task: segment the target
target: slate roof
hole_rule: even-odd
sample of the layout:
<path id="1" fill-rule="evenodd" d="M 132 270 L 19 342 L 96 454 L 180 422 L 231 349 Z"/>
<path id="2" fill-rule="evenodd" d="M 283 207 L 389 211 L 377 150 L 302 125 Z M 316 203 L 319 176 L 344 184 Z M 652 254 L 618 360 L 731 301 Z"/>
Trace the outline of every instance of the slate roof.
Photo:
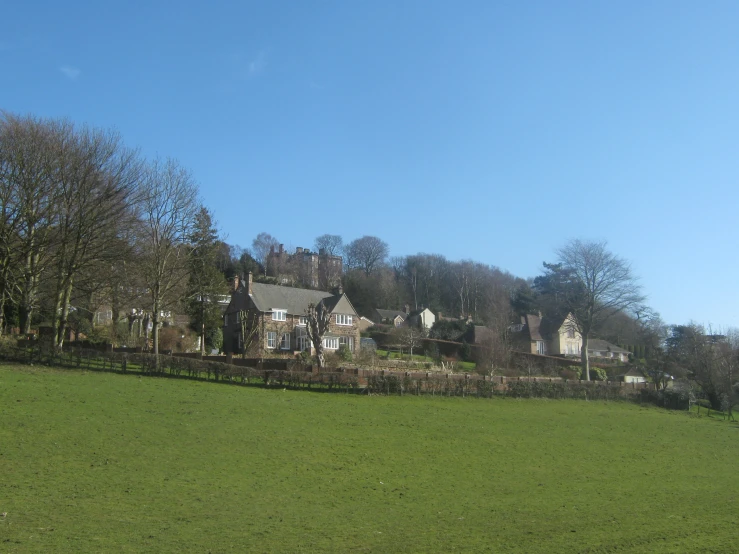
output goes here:
<path id="1" fill-rule="evenodd" d="M 386 319 L 394 320 L 396 317 L 400 316 L 404 321 L 408 315 L 404 311 L 394 310 L 390 310 L 376 309 L 376 312 L 381 316 L 383 320 Z"/>
<path id="2" fill-rule="evenodd" d="M 493 339 L 496 336 L 493 330 L 485 326 L 479 326 L 475 325 L 474 328 L 474 333 L 473 342 L 476 344 L 480 344 Z"/>
<path id="3" fill-rule="evenodd" d="M 588 351 L 609 351 L 614 353 L 623 354 L 629 354 L 629 351 L 612 344 L 604 340 L 598 339 L 589 339 L 588 344 Z"/>
<path id="4" fill-rule="evenodd" d="M 531 341 L 550 340 L 554 337 L 565 322 L 567 318 L 554 318 L 545 316 L 543 317 L 532 314 L 526 314 L 525 319 Z"/>
<path id="5" fill-rule="evenodd" d="M 540 330 L 541 322 L 542 318 L 539 316 L 531 314 L 526 314 L 526 326 L 528 330 L 530 336 L 530 340 L 534 341 L 538 341 L 543 340 Z"/>
<path id="6" fill-rule="evenodd" d="M 330 299 L 330 310 L 334 307 L 341 297 L 335 297 L 331 293 L 315 290 L 303 289 L 260 283 L 253 283 L 251 298 L 258 310 L 262 312 L 268 312 L 274 309 L 284 309 L 291 315 L 303 315 L 311 303 L 316 305 L 324 299 L 328 305 Z"/>

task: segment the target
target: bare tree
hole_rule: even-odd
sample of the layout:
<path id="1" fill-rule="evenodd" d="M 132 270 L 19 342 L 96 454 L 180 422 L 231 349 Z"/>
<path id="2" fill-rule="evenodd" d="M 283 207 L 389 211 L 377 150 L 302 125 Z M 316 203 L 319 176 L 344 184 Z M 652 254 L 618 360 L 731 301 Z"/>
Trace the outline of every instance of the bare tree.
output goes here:
<path id="1" fill-rule="evenodd" d="M 1 298 L 6 299 L 12 296 L 18 306 L 21 333 L 30 333 L 31 318 L 39 303 L 39 285 L 41 276 L 48 266 L 51 258 L 50 245 L 54 227 L 54 213 L 56 188 L 54 154 L 54 144 L 69 126 L 67 122 L 58 122 L 31 117 L 19 117 L 3 111 L 0 115 L 0 185 L 2 189 L 3 234 L 2 261 L 0 265 L 4 267 Z"/>
<path id="2" fill-rule="evenodd" d="M 120 135 L 116 132 L 85 128 L 78 131 L 70 126 L 65 129 L 65 134 L 59 137 L 55 150 L 57 191 L 55 207 L 56 221 L 53 239 L 55 274 L 54 306 L 51 319 L 57 348 L 62 348 L 75 279 L 81 273 L 100 263 L 109 264 L 119 259 L 123 253 L 120 238 L 122 230 L 133 223 L 131 206 L 136 202 L 137 188 L 141 174 L 141 165 L 135 152 L 124 147 Z"/>
<path id="3" fill-rule="evenodd" d="M 573 240 L 557 251 L 558 264 L 546 264 L 548 281 L 563 309 L 571 314 L 582 337 L 581 364 L 586 379 L 590 381 L 588 349 L 588 342 L 593 331 L 616 314 L 640 306 L 644 299 L 640 287 L 627 262 L 609 251 L 605 242 L 588 242 Z"/>
<path id="4" fill-rule="evenodd" d="M 392 335 L 400 344 L 408 349 L 411 359 L 413 355 L 413 350 L 421 346 L 422 342 L 425 337 L 424 333 L 419 329 L 413 326 L 405 326 L 394 329 Z"/>
<path id="5" fill-rule="evenodd" d="M 343 241 L 342 237 L 338 235 L 325 234 L 316 238 L 314 242 L 314 247 L 316 251 L 320 253 L 322 252 L 327 255 L 336 256 L 341 256 L 343 252 Z"/>
<path id="6" fill-rule="evenodd" d="M 190 252 L 188 244 L 199 208 L 197 187 L 190 172 L 173 160 L 164 161 L 156 160 L 147 169 L 142 188 L 141 216 L 142 224 L 142 240 L 139 252 L 143 276 L 151 298 L 154 354 L 159 352 L 158 333 L 163 311 L 173 309 L 183 296 L 189 271 L 188 259 Z"/>
<path id="7" fill-rule="evenodd" d="M 275 237 L 265 232 L 263 232 L 258 234 L 252 243 L 252 251 L 257 261 L 263 265 L 264 269 L 264 275 L 267 275 L 268 256 L 279 245 L 279 241 Z"/>
<path id="8" fill-rule="evenodd" d="M 323 341 L 324 335 L 328 331 L 331 320 L 331 313 L 324 304 L 320 301 L 317 305 L 311 304 L 306 311 L 307 322 L 306 327 L 306 332 L 315 350 L 319 369 L 322 370 L 325 366 L 325 361 Z"/>
<path id="9" fill-rule="evenodd" d="M 238 345 L 243 357 L 245 358 L 252 348 L 259 337 L 258 331 L 259 329 L 256 323 L 257 319 L 252 312 L 245 310 L 239 310 L 238 315 L 240 325 L 239 330 L 239 338 L 240 344 Z"/>
<path id="10" fill-rule="evenodd" d="M 374 236 L 365 236 L 351 242 L 345 249 L 346 261 L 349 269 L 357 269 L 361 270 L 367 275 L 371 274 L 384 264 L 388 256 L 389 250 L 387 243 Z"/>

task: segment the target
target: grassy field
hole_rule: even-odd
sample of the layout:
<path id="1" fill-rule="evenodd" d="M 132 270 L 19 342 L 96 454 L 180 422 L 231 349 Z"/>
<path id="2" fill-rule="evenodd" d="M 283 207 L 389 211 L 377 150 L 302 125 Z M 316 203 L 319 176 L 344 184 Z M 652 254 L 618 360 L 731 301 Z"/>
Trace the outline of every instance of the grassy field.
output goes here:
<path id="1" fill-rule="evenodd" d="M 737 552 L 739 428 L 734 424 L 624 403 L 564 401 L 361 396 L 259 389 L 185 380 L 0 366 L 0 513 L 0 552 L 479 552 Z"/>

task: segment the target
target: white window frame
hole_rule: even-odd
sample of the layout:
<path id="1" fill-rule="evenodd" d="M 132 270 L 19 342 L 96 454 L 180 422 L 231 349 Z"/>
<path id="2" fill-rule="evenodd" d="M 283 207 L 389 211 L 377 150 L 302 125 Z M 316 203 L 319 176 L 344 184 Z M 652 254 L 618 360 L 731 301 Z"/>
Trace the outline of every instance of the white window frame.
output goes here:
<path id="1" fill-rule="evenodd" d="M 280 349 L 283 350 L 290 350 L 291 346 L 291 337 L 290 333 L 283 333 L 280 340 Z"/>
<path id="2" fill-rule="evenodd" d="M 545 342 L 543 341 L 537 341 L 537 354 L 541 355 L 545 355 L 546 353 Z"/>
<path id="3" fill-rule="evenodd" d="M 286 321 L 287 317 L 287 310 L 283 309 L 279 309 L 273 308 L 272 311 L 272 320 L 275 321 L 282 321 L 282 322 Z"/>
<path id="4" fill-rule="evenodd" d="M 344 314 L 336 314 L 336 316 L 335 320 L 337 325 L 346 326 L 350 326 L 352 325 L 353 317 L 352 315 Z"/>
<path id="5" fill-rule="evenodd" d="M 348 347 L 351 352 L 355 351 L 354 350 L 354 337 L 348 336 L 342 336 L 340 337 L 339 338 L 339 348 L 343 345 L 349 346 Z"/>
<path id="6" fill-rule="evenodd" d="M 310 351 L 312 347 L 311 341 L 307 335 L 298 335 L 296 339 L 296 346 L 299 351 Z"/>
<path id="7" fill-rule="evenodd" d="M 269 349 L 275 349 L 277 346 L 277 333 L 272 331 L 266 333 L 267 347 Z"/>
<path id="8" fill-rule="evenodd" d="M 323 347 L 328 350 L 338 350 L 339 346 L 339 337 L 324 337 L 322 343 L 323 341 Z"/>
<path id="9" fill-rule="evenodd" d="M 298 324 L 296 325 L 301 326 L 307 326 L 307 322 L 308 318 L 307 316 L 299 316 Z"/>

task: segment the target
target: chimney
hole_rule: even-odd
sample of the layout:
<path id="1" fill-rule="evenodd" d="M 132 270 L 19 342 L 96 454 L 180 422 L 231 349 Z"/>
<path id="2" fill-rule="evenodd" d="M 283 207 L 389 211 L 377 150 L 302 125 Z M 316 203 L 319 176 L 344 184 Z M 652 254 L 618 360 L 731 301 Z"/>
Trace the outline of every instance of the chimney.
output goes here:
<path id="1" fill-rule="evenodd" d="M 440 310 L 438 313 L 437 319 L 440 321 L 443 319 L 442 313 Z"/>
<path id="2" fill-rule="evenodd" d="M 274 245 L 270 245 L 270 254 L 273 255 L 274 255 L 275 251 Z"/>
<path id="3" fill-rule="evenodd" d="M 324 256 L 326 255 L 326 251 L 325 248 L 320 248 L 318 254 L 319 252 L 319 256 Z"/>
<path id="4" fill-rule="evenodd" d="M 234 292 L 238 290 L 240 281 L 238 275 L 236 275 L 235 277 L 234 275 L 232 289 Z"/>
<path id="5" fill-rule="evenodd" d="M 251 270 L 248 274 L 247 289 L 247 294 L 251 296 L 252 292 L 252 290 L 253 276 Z"/>
<path id="6" fill-rule="evenodd" d="M 296 247 L 295 253 L 298 254 L 302 254 L 303 252 L 303 248 L 301 247 Z"/>
<path id="7" fill-rule="evenodd" d="M 284 246 L 283 244 L 279 244 L 279 254 L 282 255 L 284 250 Z"/>
<path id="8" fill-rule="evenodd" d="M 410 313 L 410 309 L 409 304 L 406 303 L 404 306 L 404 310 L 406 315 Z"/>

